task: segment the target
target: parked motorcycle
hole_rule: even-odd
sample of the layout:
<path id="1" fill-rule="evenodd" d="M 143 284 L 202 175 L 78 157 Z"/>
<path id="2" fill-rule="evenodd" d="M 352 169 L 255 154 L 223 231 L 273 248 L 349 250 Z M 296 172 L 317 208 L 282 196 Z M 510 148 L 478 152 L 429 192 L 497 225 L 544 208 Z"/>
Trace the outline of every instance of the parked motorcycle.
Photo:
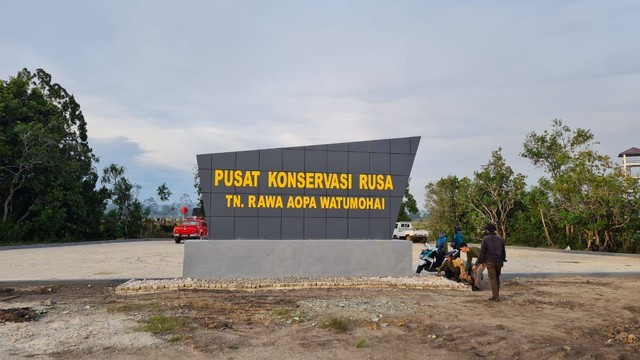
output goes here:
<path id="1" fill-rule="evenodd" d="M 424 270 L 431 272 L 437 271 L 437 268 L 441 265 L 445 258 L 445 254 L 441 254 L 438 248 L 432 246 L 425 242 L 425 247 L 419 255 L 420 262 L 416 270 L 416 273 L 419 274 Z"/>

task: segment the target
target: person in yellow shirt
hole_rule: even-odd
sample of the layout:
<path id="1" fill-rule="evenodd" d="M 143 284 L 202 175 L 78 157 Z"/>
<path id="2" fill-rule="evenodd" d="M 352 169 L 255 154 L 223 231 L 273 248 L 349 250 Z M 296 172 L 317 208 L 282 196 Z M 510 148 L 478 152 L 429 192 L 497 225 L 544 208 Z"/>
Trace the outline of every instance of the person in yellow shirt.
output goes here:
<path id="1" fill-rule="evenodd" d="M 459 259 L 459 250 L 454 250 L 447 253 L 443 262 L 437 269 L 437 276 L 441 276 L 444 270 L 444 276 L 448 279 L 455 280 L 459 279 L 460 274 L 461 274 L 459 266 L 455 266 L 452 261 Z"/>
<path id="2" fill-rule="evenodd" d="M 477 247 L 471 247 L 467 245 L 464 241 L 460 246 L 460 251 L 466 254 L 467 260 L 465 264 L 465 271 L 470 274 L 472 274 L 475 280 L 472 286 L 472 291 L 480 291 L 479 285 L 482 278 L 482 273 L 485 268 L 485 264 L 473 264 L 473 259 L 477 260 L 480 256 L 481 249 Z"/>
<path id="3" fill-rule="evenodd" d="M 465 268 L 463 260 L 461 258 L 457 258 L 452 260 L 452 265 L 457 269 L 456 273 L 459 273 L 458 277 L 458 281 L 462 280 L 463 281 L 464 281 L 470 285 L 474 286 L 474 279 L 471 273 L 467 272 Z"/>

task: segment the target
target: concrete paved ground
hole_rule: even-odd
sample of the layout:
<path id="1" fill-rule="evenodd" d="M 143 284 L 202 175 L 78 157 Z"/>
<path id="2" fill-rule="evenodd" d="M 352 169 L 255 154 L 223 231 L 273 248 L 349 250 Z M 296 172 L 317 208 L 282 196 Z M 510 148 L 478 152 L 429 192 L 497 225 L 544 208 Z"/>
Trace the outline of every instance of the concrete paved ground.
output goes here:
<path id="1" fill-rule="evenodd" d="M 40 246 L 5 247 L 0 249 L 0 282 L 27 281 L 52 281 L 138 279 L 178 278 L 182 276 L 184 244 L 175 244 L 172 239 L 149 239 L 134 241 L 117 241 Z M 640 255 L 632 255 L 541 249 L 507 246 L 507 262 L 503 270 L 504 276 L 531 276 L 551 274 L 636 274 L 640 276 Z M 424 245 L 413 244 L 413 268 L 417 267 L 417 256 Z"/>

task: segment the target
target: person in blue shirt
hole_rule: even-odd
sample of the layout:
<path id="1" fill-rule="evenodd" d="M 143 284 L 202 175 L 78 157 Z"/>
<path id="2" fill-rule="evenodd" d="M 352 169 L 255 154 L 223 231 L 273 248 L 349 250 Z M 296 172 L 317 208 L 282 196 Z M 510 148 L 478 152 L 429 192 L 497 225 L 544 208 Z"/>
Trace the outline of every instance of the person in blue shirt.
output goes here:
<path id="1" fill-rule="evenodd" d="M 440 231 L 438 235 L 438 237 L 436 241 L 436 246 L 441 254 L 446 254 L 448 249 L 447 246 L 447 238 L 446 234 L 442 231 Z"/>
<path id="2" fill-rule="evenodd" d="M 456 226 L 454 233 L 453 240 L 451 244 L 452 248 L 456 250 L 460 250 L 460 245 L 464 242 L 460 227 Z"/>

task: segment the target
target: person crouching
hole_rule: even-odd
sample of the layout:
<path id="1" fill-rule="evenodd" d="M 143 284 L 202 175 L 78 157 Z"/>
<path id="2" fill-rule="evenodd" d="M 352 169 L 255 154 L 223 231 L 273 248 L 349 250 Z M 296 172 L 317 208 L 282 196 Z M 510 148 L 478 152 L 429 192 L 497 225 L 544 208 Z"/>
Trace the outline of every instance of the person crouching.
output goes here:
<path id="1" fill-rule="evenodd" d="M 442 276 L 442 272 L 444 272 L 444 276 L 448 279 L 460 282 L 459 278 L 461 274 L 461 266 L 454 264 L 454 260 L 458 260 L 463 261 L 459 257 L 460 251 L 454 250 L 447 253 L 443 262 L 437 269 L 437 276 Z"/>

